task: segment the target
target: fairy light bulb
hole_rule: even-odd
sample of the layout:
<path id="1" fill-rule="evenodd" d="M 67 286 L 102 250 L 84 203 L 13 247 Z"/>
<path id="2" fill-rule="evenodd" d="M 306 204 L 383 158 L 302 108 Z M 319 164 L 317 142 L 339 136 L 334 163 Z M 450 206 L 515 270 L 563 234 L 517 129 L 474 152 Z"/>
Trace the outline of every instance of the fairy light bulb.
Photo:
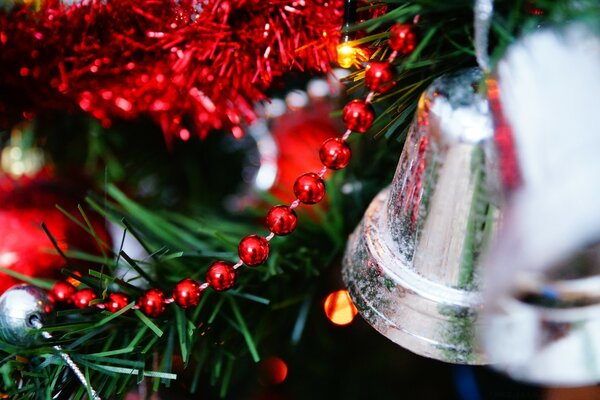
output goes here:
<path id="1" fill-rule="evenodd" d="M 329 320 L 336 325 L 348 325 L 353 321 L 358 312 L 358 311 L 354 305 L 347 290 L 339 290 L 329 294 L 325 300 L 323 307 L 326 315 Z"/>
<path id="2" fill-rule="evenodd" d="M 357 49 L 350 45 L 350 44 L 346 42 L 338 45 L 337 48 L 337 57 L 338 65 L 343 68 L 349 68 L 353 66 L 356 62 L 357 58 Z"/>
<path id="3" fill-rule="evenodd" d="M 342 35 L 340 44 L 337 47 L 337 60 L 340 67 L 345 68 L 351 68 L 357 61 L 357 49 L 348 42 L 353 39 L 353 34 L 351 31 L 352 26 L 356 23 L 357 17 L 357 0 L 344 0 L 344 14 L 342 28 Z"/>

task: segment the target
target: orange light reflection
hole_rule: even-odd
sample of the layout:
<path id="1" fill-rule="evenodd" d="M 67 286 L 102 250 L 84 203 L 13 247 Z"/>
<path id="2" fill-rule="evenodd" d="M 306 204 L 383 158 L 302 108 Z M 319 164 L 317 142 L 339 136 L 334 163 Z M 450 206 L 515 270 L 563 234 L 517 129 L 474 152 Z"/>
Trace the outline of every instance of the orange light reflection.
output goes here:
<path id="1" fill-rule="evenodd" d="M 338 291 L 330 293 L 327 297 L 324 303 L 324 310 L 327 317 L 331 322 L 337 325 L 348 325 L 353 321 L 358 312 L 358 311 L 352 302 L 347 290 L 338 290 Z"/>

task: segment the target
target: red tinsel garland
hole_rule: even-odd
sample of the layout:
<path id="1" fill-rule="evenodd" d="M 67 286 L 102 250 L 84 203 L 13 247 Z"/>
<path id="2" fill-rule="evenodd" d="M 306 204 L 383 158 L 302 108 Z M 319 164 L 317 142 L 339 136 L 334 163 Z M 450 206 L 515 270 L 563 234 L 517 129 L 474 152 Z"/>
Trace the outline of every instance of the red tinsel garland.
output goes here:
<path id="1" fill-rule="evenodd" d="M 19 119 L 28 118 L 41 111 L 79 107 L 108 126 L 114 117 L 131 119 L 146 114 L 161 125 L 167 139 L 189 137 L 189 128 L 203 137 L 212 129 L 222 129 L 241 135 L 240 123 L 254 119 L 252 103 L 265 98 L 265 91 L 273 79 L 292 69 L 318 71 L 328 70 L 342 15 L 341 0 L 215 0 L 193 1 L 157 0 L 89 0 L 71 5 L 49 0 L 39 11 L 23 8 L 7 13 L 0 10 L 0 127 L 7 127 Z"/>

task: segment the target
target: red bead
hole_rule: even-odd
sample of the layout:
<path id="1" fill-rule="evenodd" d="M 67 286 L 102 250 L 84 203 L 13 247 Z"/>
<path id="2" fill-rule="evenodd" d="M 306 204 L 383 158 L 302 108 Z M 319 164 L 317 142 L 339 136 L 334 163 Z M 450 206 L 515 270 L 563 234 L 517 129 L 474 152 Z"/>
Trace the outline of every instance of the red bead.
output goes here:
<path id="1" fill-rule="evenodd" d="M 330 138 L 323 143 L 319 152 L 319 155 L 323 165 L 330 169 L 337 170 L 341 169 L 347 166 L 351 157 L 351 150 L 348 144 L 340 138 Z"/>
<path id="2" fill-rule="evenodd" d="M 364 133 L 371 127 L 375 118 L 375 114 L 371 105 L 363 100 L 356 99 L 351 101 L 344 107 L 343 114 L 343 120 L 347 128 L 353 131 Z"/>
<path id="3" fill-rule="evenodd" d="M 389 45 L 392 49 L 397 51 L 404 55 L 411 53 L 415 49 L 416 45 L 416 36 L 413 30 L 411 25 L 405 24 L 395 24 L 390 30 Z"/>
<path id="4" fill-rule="evenodd" d="M 105 309 L 113 313 L 117 312 L 125 307 L 129 304 L 129 298 L 123 293 L 118 292 L 109 294 L 108 299 L 104 302 Z"/>
<path id="5" fill-rule="evenodd" d="M 142 294 L 138 300 L 137 304 L 140 310 L 146 315 L 151 318 L 155 318 L 161 315 L 165 310 L 165 296 L 161 289 L 153 288 L 146 291 Z"/>
<path id="6" fill-rule="evenodd" d="M 320 178 L 316 173 L 306 173 L 298 177 L 293 187 L 293 190 L 298 199 L 305 204 L 315 204 L 322 200 L 325 195 L 325 186 L 322 178 Z"/>
<path id="7" fill-rule="evenodd" d="M 370 90 L 377 91 L 380 93 L 385 93 L 395 85 L 394 74 L 391 64 L 388 62 L 373 62 L 366 68 L 365 77 L 365 81 L 366 85 Z"/>
<path id="8" fill-rule="evenodd" d="M 193 307 L 198 305 L 200 300 L 202 291 L 198 282 L 188 278 L 186 278 L 177 283 L 173 291 L 173 298 L 176 304 L 177 304 L 182 308 L 186 308 Z"/>
<path id="9" fill-rule="evenodd" d="M 268 213 L 266 220 L 266 225 L 269 230 L 275 234 L 282 236 L 290 234 L 295 229 L 297 222 L 297 217 L 295 211 L 289 207 L 284 205 L 279 205 L 271 208 Z"/>
<path id="10" fill-rule="evenodd" d="M 257 235 L 248 235 L 241 240 L 238 247 L 238 253 L 241 260 L 247 265 L 252 267 L 264 263 L 268 257 L 269 253 L 269 242 L 264 237 Z"/>
<path id="11" fill-rule="evenodd" d="M 52 301 L 60 303 L 67 304 L 71 303 L 72 299 L 72 295 L 76 292 L 76 288 L 68 282 L 59 281 L 54 284 L 49 295 Z"/>
<path id="12" fill-rule="evenodd" d="M 215 290 L 219 291 L 223 291 L 228 289 L 232 287 L 235 283 L 235 271 L 232 263 L 224 261 L 217 261 L 210 266 L 206 276 L 206 280 L 209 285 Z"/>
<path id="13" fill-rule="evenodd" d="M 88 307 L 89 303 L 97 297 L 95 292 L 91 288 L 82 289 L 77 291 L 72 294 L 71 299 L 75 307 L 82 309 Z"/>

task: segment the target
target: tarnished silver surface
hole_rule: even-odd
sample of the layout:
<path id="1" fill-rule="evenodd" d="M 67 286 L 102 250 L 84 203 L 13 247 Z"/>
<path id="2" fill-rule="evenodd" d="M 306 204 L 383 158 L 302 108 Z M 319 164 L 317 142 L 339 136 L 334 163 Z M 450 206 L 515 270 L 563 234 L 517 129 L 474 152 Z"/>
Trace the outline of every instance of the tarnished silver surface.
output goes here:
<path id="1" fill-rule="evenodd" d="M 416 117 L 408 137 L 392 184 L 375 198 L 347 245 L 344 261 L 343 276 L 352 298 L 363 317 L 381 333 L 402 346 L 420 355 L 455 363 L 480 364 L 486 362 L 486 358 L 476 342 L 475 333 L 480 324 L 478 316 L 482 303 L 479 287 L 479 256 L 490 237 L 497 217 L 497 211 L 488 198 L 486 165 L 488 161 L 486 147 L 492 135 L 492 126 L 486 99 L 479 95 L 478 86 L 483 77 L 479 69 L 468 69 L 436 80 L 421 98 Z"/>
<path id="2" fill-rule="evenodd" d="M 40 321 L 43 323 L 48 320 L 48 315 L 52 308 L 51 304 L 46 294 L 42 289 L 26 284 L 11 287 L 0 296 L 0 335 L 2 339 L 14 345 L 27 347 L 33 344 L 41 338 L 41 336 L 34 325 L 34 321 Z"/>
<path id="3" fill-rule="evenodd" d="M 493 117 L 508 125 L 512 143 L 500 161 L 509 176 L 520 176 L 519 184 L 510 188 L 507 205 L 503 212 L 504 220 L 485 262 L 486 281 L 485 290 L 486 307 L 484 339 L 486 352 L 499 364 L 495 366 L 517 379 L 547 385 L 588 385 L 600 381 L 600 244 L 600 156 L 600 115 L 597 110 L 597 97 L 600 90 L 600 38 L 595 30 L 576 24 L 560 28 L 541 29 L 529 35 L 510 47 L 498 66 L 497 73 L 501 114 Z"/>

